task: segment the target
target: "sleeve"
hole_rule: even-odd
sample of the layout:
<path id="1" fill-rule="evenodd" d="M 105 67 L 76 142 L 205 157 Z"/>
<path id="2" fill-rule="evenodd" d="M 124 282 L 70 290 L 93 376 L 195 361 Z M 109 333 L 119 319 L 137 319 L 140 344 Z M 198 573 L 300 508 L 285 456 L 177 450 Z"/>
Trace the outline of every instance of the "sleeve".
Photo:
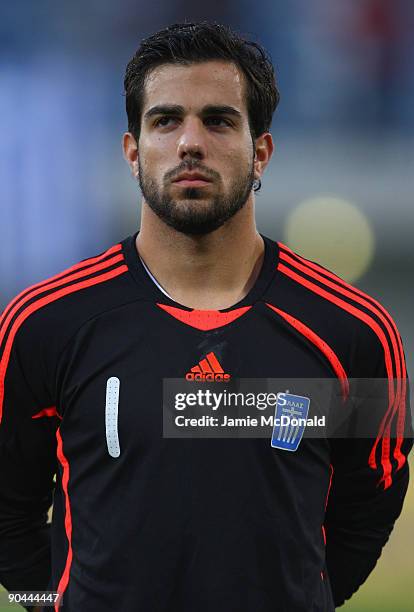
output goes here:
<path id="1" fill-rule="evenodd" d="M 1 350 L 0 365 L 0 582 L 8 591 L 46 591 L 50 576 L 50 526 L 47 521 L 47 514 L 52 502 L 56 464 L 56 432 L 58 420 L 45 380 L 45 374 L 40 353 L 32 336 L 26 332 L 30 319 L 19 329 L 10 325 L 6 328 L 3 315 L 3 324 L 0 328 Z"/>
<path id="2" fill-rule="evenodd" d="M 401 343 L 401 354 L 400 377 L 390 378 L 390 367 L 386 368 L 383 351 L 377 349 L 378 358 L 374 388 L 382 387 L 383 391 L 365 399 L 363 394 L 359 396 L 360 404 L 357 411 L 366 409 L 370 416 L 368 428 L 353 427 L 351 436 L 331 439 L 331 457 L 333 473 L 326 511 L 325 522 L 327 567 L 335 604 L 338 608 L 362 585 L 374 568 L 389 537 L 395 522 L 401 513 L 409 479 L 409 468 L 407 457 L 413 444 L 412 416 L 410 412 L 408 385 Z M 375 422 L 377 428 L 373 435 L 369 435 Z M 367 388 L 367 379 L 362 387 Z"/>

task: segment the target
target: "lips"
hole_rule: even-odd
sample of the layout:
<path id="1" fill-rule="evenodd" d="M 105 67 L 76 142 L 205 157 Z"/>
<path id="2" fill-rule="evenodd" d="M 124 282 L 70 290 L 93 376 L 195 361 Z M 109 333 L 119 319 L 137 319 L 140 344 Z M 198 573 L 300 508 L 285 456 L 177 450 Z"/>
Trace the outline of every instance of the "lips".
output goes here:
<path id="1" fill-rule="evenodd" d="M 182 186 L 203 186 L 207 185 L 211 182 L 207 177 L 200 173 L 183 173 L 177 177 L 174 181 L 175 184 Z"/>

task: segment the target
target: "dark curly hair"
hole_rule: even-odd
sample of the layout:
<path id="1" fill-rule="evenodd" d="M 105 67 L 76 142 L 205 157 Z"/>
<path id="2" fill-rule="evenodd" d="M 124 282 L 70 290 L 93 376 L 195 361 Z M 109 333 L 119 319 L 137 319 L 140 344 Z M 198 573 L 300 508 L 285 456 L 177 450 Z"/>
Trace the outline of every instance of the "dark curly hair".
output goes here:
<path id="1" fill-rule="evenodd" d="M 222 60 L 233 62 L 245 75 L 247 86 L 247 106 L 250 130 L 254 139 L 270 129 L 273 114 L 279 101 L 279 93 L 276 86 L 273 66 L 266 52 L 258 43 L 246 40 L 225 25 L 203 21 L 198 23 L 180 23 L 169 26 L 155 33 L 142 41 L 138 49 L 128 64 L 125 72 L 124 85 L 126 100 L 126 110 L 128 118 L 128 129 L 138 141 L 140 133 L 141 119 L 145 81 L 149 73 L 158 66 L 165 64 L 178 64 L 187 65 L 212 60 Z"/>

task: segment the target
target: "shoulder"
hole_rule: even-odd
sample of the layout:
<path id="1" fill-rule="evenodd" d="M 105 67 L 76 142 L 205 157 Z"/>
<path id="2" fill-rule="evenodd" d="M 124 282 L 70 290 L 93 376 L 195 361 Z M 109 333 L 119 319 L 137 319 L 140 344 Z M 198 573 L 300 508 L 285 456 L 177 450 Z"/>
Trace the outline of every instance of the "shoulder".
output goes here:
<path id="1" fill-rule="evenodd" d="M 122 241 L 100 253 L 85 259 L 58 273 L 26 288 L 13 298 L 3 311 L 0 320 L 0 346 L 2 351 L 15 346 L 25 349 L 56 343 L 57 339 L 63 341 L 85 321 L 122 303 L 122 299 L 128 299 L 129 277 Z"/>
<path id="2" fill-rule="evenodd" d="M 278 274 L 272 290 L 275 298 L 279 293 L 285 306 L 292 309 L 300 319 L 338 347 L 355 376 L 373 376 L 375 371 L 383 373 L 384 368 L 395 375 L 403 366 L 404 357 L 401 339 L 397 326 L 392 316 L 379 300 L 346 281 L 325 267 L 298 254 L 282 243 L 278 241 Z"/>

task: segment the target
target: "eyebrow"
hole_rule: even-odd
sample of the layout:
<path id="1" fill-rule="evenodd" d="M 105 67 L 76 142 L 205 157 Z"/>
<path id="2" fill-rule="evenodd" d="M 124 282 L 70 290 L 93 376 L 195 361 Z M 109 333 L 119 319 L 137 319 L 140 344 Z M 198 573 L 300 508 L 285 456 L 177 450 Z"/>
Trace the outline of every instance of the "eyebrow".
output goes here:
<path id="1" fill-rule="evenodd" d="M 183 106 L 177 105 L 156 105 L 148 110 L 144 115 L 144 119 L 149 119 L 156 115 L 181 115 L 185 114 L 185 110 Z M 242 114 L 234 107 L 226 105 L 208 105 L 202 108 L 201 114 L 202 116 L 211 115 L 230 115 L 235 117 L 242 118 Z"/>

